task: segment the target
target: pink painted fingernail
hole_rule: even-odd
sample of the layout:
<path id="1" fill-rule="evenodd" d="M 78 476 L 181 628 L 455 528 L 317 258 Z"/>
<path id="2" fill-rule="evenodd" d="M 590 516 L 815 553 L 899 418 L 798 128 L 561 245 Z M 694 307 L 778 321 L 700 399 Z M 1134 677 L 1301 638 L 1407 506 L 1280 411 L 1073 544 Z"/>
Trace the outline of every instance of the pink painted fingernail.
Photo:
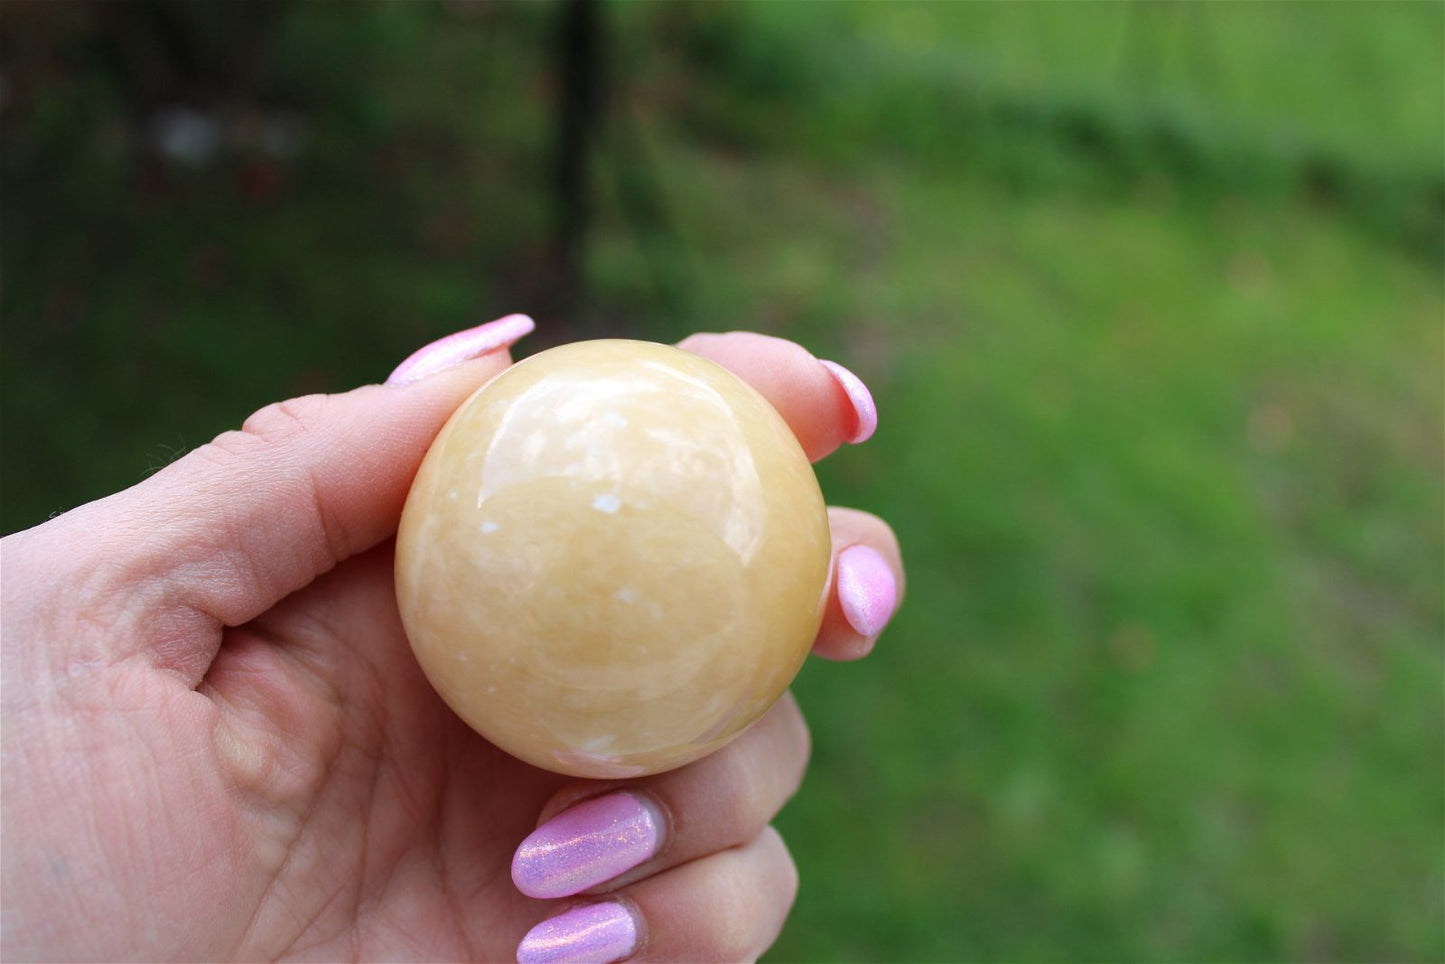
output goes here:
<path id="1" fill-rule="evenodd" d="M 864 383 L 852 372 L 838 363 L 827 360 L 820 360 L 822 364 L 842 387 L 845 391 L 855 413 L 855 423 L 852 431 L 847 440 L 850 444 L 859 444 L 870 438 L 877 428 L 878 418 L 876 406 L 871 393 Z"/>
<path id="2" fill-rule="evenodd" d="M 844 616 L 855 631 L 863 636 L 870 637 L 878 635 L 888 623 L 897 605 L 897 584 L 891 568 L 882 555 L 867 545 L 858 544 L 843 550 L 839 555 L 837 565 L 838 596 Z"/>
<path id="3" fill-rule="evenodd" d="M 450 335 L 433 342 L 416 351 L 399 365 L 387 379 L 387 384 L 396 385 L 411 384 L 485 354 L 510 346 L 534 330 L 535 322 L 524 314 L 512 314 L 480 326 Z"/>
<path id="4" fill-rule="evenodd" d="M 580 964 L 610 964 L 631 956 L 637 949 L 638 927 L 633 915 L 619 902 L 606 902 L 580 906 L 542 922 L 530 930 L 519 945 L 516 954 L 518 964 L 560 964 L 565 961 Z"/>
<path id="5" fill-rule="evenodd" d="M 587 800 L 558 814 L 529 835 L 517 849 L 512 865 L 512 877 L 518 889 L 529 897 L 548 899 L 574 895 L 619 875 L 657 854 L 663 838 L 663 820 L 654 807 L 634 794 L 622 791 Z"/>

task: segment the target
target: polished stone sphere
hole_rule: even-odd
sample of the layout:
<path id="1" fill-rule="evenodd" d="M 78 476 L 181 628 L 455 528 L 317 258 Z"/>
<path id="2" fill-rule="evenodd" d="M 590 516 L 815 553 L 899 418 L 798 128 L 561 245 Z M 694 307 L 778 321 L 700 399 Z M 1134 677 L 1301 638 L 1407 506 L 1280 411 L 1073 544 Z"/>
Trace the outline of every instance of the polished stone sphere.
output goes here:
<path id="1" fill-rule="evenodd" d="M 606 340 L 569 344 L 528 358 L 491 380 L 457 410 L 434 441 L 411 488 L 398 532 L 395 573 L 400 614 L 419 663 L 441 696 L 471 727 L 510 754 L 551 771 L 596 778 L 642 775 L 681 766 L 725 744 L 761 716 L 788 687 L 808 653 L 821 619 L 830 565 L 829 526 L 813 468 L 786 423 L 760 394 L 720 365 L 675 348 L 645 342 Z"/>

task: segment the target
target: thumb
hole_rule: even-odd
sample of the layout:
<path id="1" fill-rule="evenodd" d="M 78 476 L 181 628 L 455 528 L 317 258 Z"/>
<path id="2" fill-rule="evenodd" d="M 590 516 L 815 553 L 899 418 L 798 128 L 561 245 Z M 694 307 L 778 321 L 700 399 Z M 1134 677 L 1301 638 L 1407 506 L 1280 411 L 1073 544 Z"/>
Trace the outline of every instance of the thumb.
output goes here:
<path id="1" fill-rule="evenodd" d="M 534 328 L 529 317 L 513 315 L 429 345 L 407 360 L 384 385 L 370 385 L 337 395 L 312 395 L 272 404 L 250 416 L 239 430 L 225 433 L 132 488 L 88 508 L 104 513 L 95 523 L 130 535 L 123 556 L 149 576 L 159 576 L 168 604 L 181 604 L 224 625 L 244 624 L 340 562 L 379 543 L 395 532 L 408 489 L 426 451 L 448 417 L 477 388 L 512 363 L 507 348 Z"/>

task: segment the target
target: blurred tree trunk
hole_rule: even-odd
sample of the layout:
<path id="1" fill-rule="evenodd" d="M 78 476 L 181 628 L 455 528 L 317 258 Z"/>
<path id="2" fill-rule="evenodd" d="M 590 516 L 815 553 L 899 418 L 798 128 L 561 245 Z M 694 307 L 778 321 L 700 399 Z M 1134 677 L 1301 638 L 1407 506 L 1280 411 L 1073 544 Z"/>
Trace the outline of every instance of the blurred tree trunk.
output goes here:
<path id="1" fill-rule="evenodd" d="M 200 109 L 235 103 L 254 103 L 263 90 L 270 53 L 290 4 L 289 0 L 256 0 L 246 3 L 189 3 L 182 0 L 137 0 L 122 4 L 97 3 L 92 7 L 101 26 L 98 52 L 111 69 L 130 108 L 139 116 L 160 108 L 186 104 Z"/>
<path id="2" fill-rule="evenodd" d="M 605 34 L 600 0 L 565 0 L 560 12 L 554 53 L 559 87 L 553 146 L 554 218 L 552 253 L 554 272 L 549 308 L 576 324 L 584 324 L 586 312 L 579 310 L 584 298 L 587 238 L 592 216 L 591 162 L 606 113 Z"/>

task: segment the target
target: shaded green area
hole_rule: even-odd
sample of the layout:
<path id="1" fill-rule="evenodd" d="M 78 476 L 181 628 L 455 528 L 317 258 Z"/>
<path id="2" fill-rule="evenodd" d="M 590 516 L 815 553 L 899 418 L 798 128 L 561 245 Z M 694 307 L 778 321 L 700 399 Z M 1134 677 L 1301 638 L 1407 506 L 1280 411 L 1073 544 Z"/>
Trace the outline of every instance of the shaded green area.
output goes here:
<path id="1" fill-rule="evenodd" d="M 866 665 L 810 665 L 796 688 L 814 726 L 815 764 L 803 793 L 778 820 L 800 864 L 804 889 L 774 960 L 1417 959 L 1445 958 L 1442 421 L 1445 9 L 1435 5 L 720 5 L 609 7 L 619 100 L 594 170 L 600 197 L 585 312 L 543 324 L 535 347 L 586 331 L 668 340 L 696 328 L 769 330 L 848 363 L 875 389 L 883 419 L 877 437 L 819 467 L 831 500 L 879 511 L 897 527 L 911 567 L 908 604 Z M 282 164 L 231 153 L 200 169 L 145 165 L 126 144 L 122 93 L 83 54 L 93 29 L 73 7 L 43 23 L 58 62 L 3 140 L 0 520 L 7 532 L 124 485 L 278 396 L 372 381 L 428 337 L 529 305 L 546 245 L 551 6 L 294 8 L 276 45 L 266 93 L 306 119 L 305 148 Z"/>

